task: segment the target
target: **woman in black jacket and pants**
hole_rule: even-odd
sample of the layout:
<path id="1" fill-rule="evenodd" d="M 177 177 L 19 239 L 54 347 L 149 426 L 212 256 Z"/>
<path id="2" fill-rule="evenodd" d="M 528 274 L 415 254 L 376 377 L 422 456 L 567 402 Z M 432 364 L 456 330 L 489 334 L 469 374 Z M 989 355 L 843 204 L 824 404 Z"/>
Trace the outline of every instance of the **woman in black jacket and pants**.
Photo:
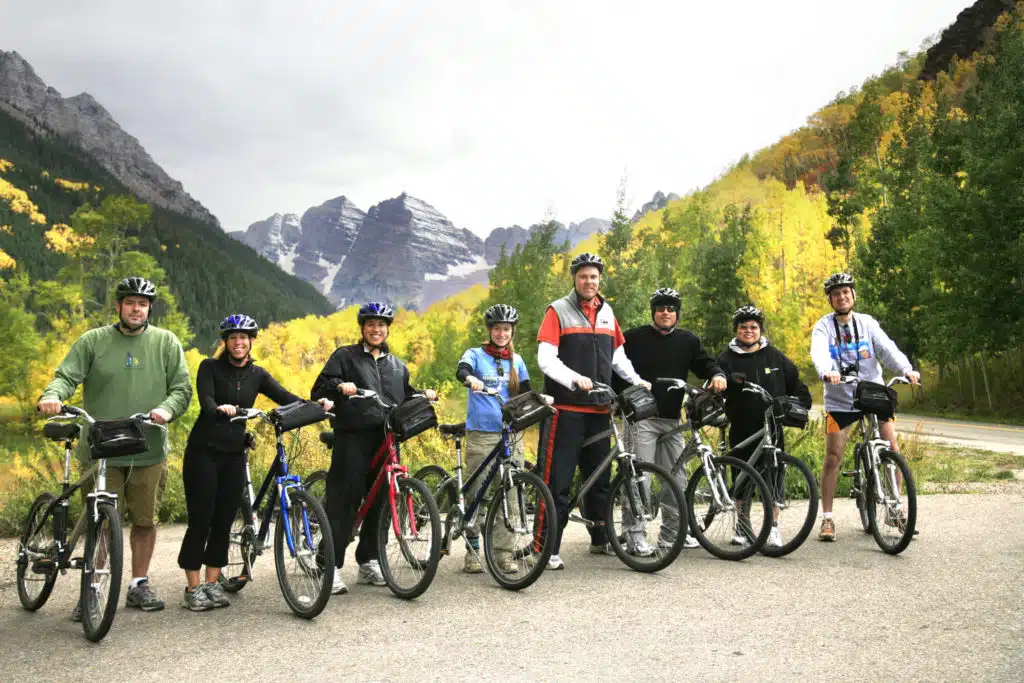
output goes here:
<path id="1" fill-rule="evenodd" d="M 239 409 L 252 408 L 258 395 L 263 394 L 280 405 L 302 400 L 285 389 L 264 369 L 253 362 L 251 356 L 252 341 L 258 334 L 258 324 L 248 316 L 235 314 L 226 318 L 219 326 L 223 344 L 216 357 L 201 362 L 197 373 L 196 390 L 200 405 L 200 413 L 190 433 L 184 456 L 182 475 L 188 512 L 188 525 L 178 557 L 178 564 L 186 572 L 187 584 L 183 600 L 184 606 L 195 612 L 225 606 L 229 603 L 218 582 L 222 567 L 227 564 L 230 527 L 238 509 L 245 481 L 244 438 L 245 422 L 229 422 Z M 200 583 L 200 568 L 206 564 L 205 583 Z M 331 402 L 323 401 L 324 410 L 330 410 Z"/>

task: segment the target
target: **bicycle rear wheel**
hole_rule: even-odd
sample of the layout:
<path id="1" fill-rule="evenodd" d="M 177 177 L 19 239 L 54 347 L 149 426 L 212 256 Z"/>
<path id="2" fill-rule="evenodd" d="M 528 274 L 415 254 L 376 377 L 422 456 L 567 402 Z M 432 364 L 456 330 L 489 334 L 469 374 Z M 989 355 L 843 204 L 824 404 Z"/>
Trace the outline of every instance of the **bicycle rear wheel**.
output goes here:
<path id="1" fill-rule="evenodd" d="M 687 487 L 686 496 L 690 532 L 709 553 L 725 560 L 741 560 L 755 554 L 764 546 L 771 529 L 772 513 L 768 486 L 755 469 L 745 462 L 729 455 L 711 459 L 712 470 L 708 472 L 703 465 L 696 470 Z M 734 483 L 730 484 L 726 469 L 727 465 L 732 470 Z M 741 478 L 739 490 L 734 484 Z"/>
<path id="2" fill-rule="evenodd" d="M 108 503 L 97 503 L 97 521 L 90 523 L 86 533 L 85 556 L 81 579 L 82 624 L 86 637 L 93 642 L 101 640 L 108 632 L 115 617 L 121 588 L 123 560 L 123 539 L 120 518 L 115 507 Z M 88 514 L 88 509 L 82 514 Z"/>
<path id="3" fill-rule="evenodd" d="M 887 449 L 879 451 L 879 466 L 871 472 L 867 488 L 867 506 L 871 524 L 871 532 L 879 546 L 888 554 L 897 554 L 903 551 L 913 538 L 916 521 L 916 487 L 908 465 L 902 455 Z M 878 482 L 881 482 L 882 497 L 878 498 L 877 491 Z"/>
<path id="4" fill-rule="evenodd" d="M 643 572 L 656 572 L 671 564 L 682 549 L 688 526 L 682 490 L 666 469 L 656 464 L 633 460 L 631 468 L 620 459 L 619 473 L 611 487 L 605 518 L 609 543 L 620 560 L 632 569 Z"/>
<path id="5" fill-rule="evenodd" d="M 439 491 L 442 485 L 453 477 L 444 468 L 438 465 L 428 465 L 417 471 L 412 477 L 424 482 L 427 486 L 431 493 L 437 499 Z M 443 509 L 440 505 L 440 500 L 438 500 L 439 508 L 443 514 Z"/>
<path id="6" fill-rule="evenodd" d="M 511 474 L 511 485 L 507 490 L 502 484 L 488 508 L 483 531 L 485 561 L 491 574 L 499 585 L 509 590 L 518 590 L 528 587 L 540 577 L 553 550 L 557 528 L 553 496 L 541 478 L 532 472 L 519 470 Z"/>
<path id="7" fill-rule="evenodd" d="M 782 557 L 799 548 L 811 532 L 816 520 L 819 498 L 817 482 L 809 467 L 801 460 L 784 453 L 778 453 L 776 467 L 774 463 L 762 471 L 769 491 L 774 524 L 778 529 L 782 541 L 782 545 L 773 545 L 767 542 L 759 551 L 763 554 L 770 557 Z"/>
<path id="8" fill-rule="evenodd" d="M 231 593 L 237 593 L 251 580 L 250 569 L 255 562 L 257 547 L 256 531 L 251 527 L 251 519 L 247 511 L 248 505 L 243 503 L 237 511 L 229 533 L 228 564 L 223 567 L 220 579 L 220 583 L 224 590 Z"/>
<path id="9" fill-rule="evenodd" d="M 404 599 L 415 599 L 428 588 L 434 577 L 439 560 L 441 544 L 441 525 L 439 513 L 435 499 L 424 483 L 417 479 L 405 476 L 396 478 L 395 504 L 397 519 L 393 517 L 390 501 L 385 500 L 378 524 L 378 558 L 384 578 L 391 591 L 397 596 Z"/>
<path id="10" fill-rule="evenodd" d="M 867 534 L 871 534 L 871 525 L 865 491 L 868 486 L 866 479 L 869 470 L 865 456 L 865 447 L 862 443 L 855 451 L 854 466 L 855 464 L 854 485 L 856 488 L 856 493 L 855 497 L 862 529 Z"/>
<path id="11" fill-rule="evenodd" d="M 45 513 L 56 498 L 52 493 L 45 492 L 39 495 L 33 503 L 26 518 L 18 552 L 16 574 L 18 596 L 23 608 L 29 611 L 36 611 L 46 603 L 53 589 L 58 573 L 56 544 L 53 533 L 52 516 Z"/>
<path id="12" fill-rule="evenodd" d="M 298 488 L 287 488 L 288 504 L 287 515 L 282 514 L 275 530 L 275 565 L 280 588 L 288 606 L 298 616 L 311 620 L 322 612 L 329 599 L 335 570 L 334 549 L 327 516 L 319 502 L 307 492 Z M 291 537 L 293 548 L 288 545 L 286 533 Z"/>

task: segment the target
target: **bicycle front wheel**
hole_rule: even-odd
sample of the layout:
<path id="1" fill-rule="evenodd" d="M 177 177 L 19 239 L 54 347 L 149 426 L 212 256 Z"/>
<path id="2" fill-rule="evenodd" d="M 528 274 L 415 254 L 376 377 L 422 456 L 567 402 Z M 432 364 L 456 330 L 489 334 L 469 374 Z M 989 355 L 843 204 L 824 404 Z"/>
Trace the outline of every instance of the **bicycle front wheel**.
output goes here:
<path id="1" fill-rule="evenodd" d="M 902 455 L 887 449 L 879 451 L 879 464 L 870 474 L 870 480 L 867 484 L 867 505 L 871 526 L 871 532 L 879 546 L 888 554 L 897 554 L 903 551 L 912 540 L 916 523 L 916 487 L 908 465 Z M 882 495 L 878 496 L 879 481 Z"/>
<path id="2" fill-rule="evenodd" d="M 721 559 L 742 560 L 758 552 L 764 545 L 771 530 L 772 512 L 768 487 L 757 471 L 746 462 L 730 456 L 722 456 L 711 460 L 711 470 L 707 470 L 703 465 L 696 470 L 687 487 L 686 496 L 690 532 L 708 552 Z M 729 480 L 727 466 L 732 472 L 732 484 Z"/>
<path id="3" fill-rule="evenodd" d="M 428 588 L 434 577 L 439 561 L 441 542 L 441 527 L 440 516 L 435 499 L 425 484 L 420 480 L 409 477 L 397 477 L 396 482 L 397 490 L 394 501 L 396 518 L 389 501 L 385 501 L 379 518 L 378 535 L 378 558 L 384 578 L 391 591 L 397 596 L 404 599 L 415 599 Z"/>
<path id="4" fill-rule="evenodd" d="M 101 640 L 108 633 L 115 616 L 121 588 L 123 560 L 123 539 L 120 518 L 115 507 L 108 503 L 99 503 L 97 507 L 98 520 L 89 523 L 86 539 L 84 565 L 81 578 L 82 625 L 87 638 L 94 642 Z"/>
<path id="5" fill-rule="evenodd" d="M 326 509 L 326 494 L 327 470 L 316 470 L 308 476 L 302 478 L 303 485 L 303 489 L 319 502 L 324 509 Z"/>
<path id="6" fill-rule="evenodd" d="M 279 584 L 286 602 L 294 614 L 310 620 L 320 614 L 329 600 L 335 571 L 334 548 L 327 516 L 319 502 L 306 491 L 294 487 L 287 489 L 288 503 L 287 516 L 282 512 L 275 531 L 275 563 Z M 290 536 L 292 545 L 287 544 Z"/>
<path id="7" fill-rule="evenodd" d="M 606 514 L 608 541 L 619 559 L 633 570 L 644 572 L 656 572 L 670 565 L 681 552 L 687 533 L 687 519 L 685 514 L 684 495 L 677 482 L 666 469 L 656 464 L 633 460 L 631 468 L 620 461 L 620 472 L 611 486 Z"/>
<path id="8" fill-rule="evenodd" d="M 799 548 L 811 532 L 816 520 L 819 498 L 817 483 L 812 471 L 803 461 L 784 453 L 778 453 L 776 463 L 771 464 L 762 471 L 769 491 L 774 525 L 778 530 L 780 544 L 773 544 L 770 537 L 760 552 L 769 557 L 782 557 Z"/>
<path id="9" fill-rule="evenodd" d="M 53 517 L 45 514 L 57 496 L 47 492 L 39 495 L 31 506 L 24 524 L 18 552 L 16 572 L 17 590 L 22 607 L 29 611 L 36 611 L 46 603 L 53 589 L 58 573 L 57 565 L 58 559 L 51 521 Z"/>
<path id="10" fill-rule="evenodd" d="M 503 484 L 488 508 L 483 531 L 485 561 L 491 574 L 499 585 L 509 590 L 520 590 L 533 584 L 542 573 L 553 550 L 557 528 L 553 496 L 541 478 L 529 471 L 515 471 L 511 477 L 511 485 L 506 489 Z"/>
<path id="11" fill-rule="evenodd" d="M 855 496 L 860 520 L 863 532 L 867 534 L 871 534 L 871 525 L 865 490 L 869 486 L 864 479 L 869 470 L 865 455 L 865 446 L 860 445 L 855 452 L 855 466 L 854 485 L 856 489 Z"/>

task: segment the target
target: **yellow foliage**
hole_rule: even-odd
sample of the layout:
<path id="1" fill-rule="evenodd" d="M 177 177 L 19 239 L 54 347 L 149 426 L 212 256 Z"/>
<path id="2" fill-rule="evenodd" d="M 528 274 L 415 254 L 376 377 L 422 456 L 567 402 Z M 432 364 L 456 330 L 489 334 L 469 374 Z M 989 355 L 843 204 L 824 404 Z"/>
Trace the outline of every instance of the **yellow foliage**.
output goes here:
<path id="1" fill-rule="evenodd" d="M 14 168 L 14 164 L 8 160 L 0 157 L 0 172 L 6 172 Z"/>
<path id="2" fill-rule="evenodd" d="M 47 244 L 47 248 L 56 252 L 66 254 L 74 254 L 80 247 L 93 244 L 96 240 L 92 237 L 87 235 L 80 235 L 74 232 L 72 228 L 65 224 L 54 224 L 51 229 L 44 234 Z"/>
<path id="3" fill-rule="evenodd" d="M 68 180 L 61 178 L 56 178 L 54 182 L 59 186 L 67 190 L 74 191 L 79 191 L 88 190 L 90 186 L 88 182 L 80 182 Z"/>
<path id="4" fill-rule="evenodd" d="M 16 267 L 16 261 L 11 257 L 4 251 L 0 248 L 0 270 L 12 269 Z"/>
<path id="5" fill-rule="evenodd" d="M 0 232 L 10 235 L 14 234 L 10 225 L 0 225 Z"/>
<path id="6" fill-rule="evenodd" d="M 46 224 L 46 217 L 38 211 L 38 207 L 31 202 L 26 192 L 16 187 L 12 184 L 4 179 L 0 177 L 0 199 L 5 200 L 14 212 L 28 215 L 31 222 L 39 224 Z"/>

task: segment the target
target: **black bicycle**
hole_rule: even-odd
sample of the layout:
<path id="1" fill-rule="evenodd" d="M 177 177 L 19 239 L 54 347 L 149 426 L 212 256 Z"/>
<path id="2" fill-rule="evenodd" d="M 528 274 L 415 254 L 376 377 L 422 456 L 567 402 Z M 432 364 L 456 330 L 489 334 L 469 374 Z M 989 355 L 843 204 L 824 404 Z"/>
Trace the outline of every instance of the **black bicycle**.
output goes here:
<path id="1" fill-rule="evenodd" d="M 47 602 L 59 574 L 65 574 L 69 570 L 81 570 L 80 597 L 83 631 L 89 640 L 97 642 L 109 632 L 115 616 L 121 588 L 123 565 L 123 544 L 122 527 L 117 508 L 117 494 L 108 490 L 106 480 L 107 458 L 144 452 L 147 447 L 145 426 L 165 427 L 149 420 L 146 414 L 138 414 L 126 419 L 96 421 L 85 410 L 63 405 L 61 414 L 49 418 L 42 431 L 47 439 L 63 442 L 65 454 L 62 492 L 58 495 L 46 492 L 39 495 L 30 508 L 19 543 L 16 565 L 17 590 L 21 604 L 26 610 L 37 611 Z M 96 462 L 73 484 L 70 480 L 72 447 L 84 429 L 89 438 L 91 456 Z M 84 522 L 80 519 L 68 541 L 69 504 L 73 494 L 95 480 L 95 488 L 85 496 Z M 84 557 L 72 557 L 83 530 L 85 537 Z"/>

